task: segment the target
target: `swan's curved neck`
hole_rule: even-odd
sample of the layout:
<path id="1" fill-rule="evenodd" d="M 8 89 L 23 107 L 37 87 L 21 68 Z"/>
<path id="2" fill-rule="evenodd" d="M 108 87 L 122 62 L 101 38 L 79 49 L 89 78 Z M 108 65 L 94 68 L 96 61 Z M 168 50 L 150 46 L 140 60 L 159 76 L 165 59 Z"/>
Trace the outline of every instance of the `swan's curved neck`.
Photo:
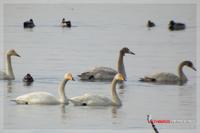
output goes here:
<path id="1" fill-rule="evenodd" d="M 116 91 L 116 87 L 117 81 L 116 79 L 113 79 L 112 84 L 112 93 L 111 91 L 112 95 L 112 101 L 114 105 L 120 106 L 121 104 L 121 100 L 120 100 L 118 95 Z"/>
<path id="2" fill-rule="evenodd" d="M 15 78 L 14 73 L 12 67 L 11 60 L 11 56 L 10 55 L 6 55 L 6 73 L 8 77 L 9 75 L 10 79 L 14 79 Z"/>
<path id="3" fill-rule="evenodd" d="M 181 83 L 183 83 L 187 82 L 187 78 L 185 74 L 183 72 L 183 68 L 185 64 L 183 63 L 181 63 L 178 68 L 178 73 Z"/>
<path id="4" fill-rule="evenodd" d="M 118 72 L 122 74 L 126 80 L 126 74 L 124 65 L 123 60 L 124 53 L 120 51 L 119 57 L 118 60 L 117 68 Z"/>
<path id="5" fill-rule="evenodd" d="M 60 102 L 64 104 L 68 104 L 69 102 L 65 94 L 65 86 L 67 82 L 68 81 L 64 79 L 61 83 L 59 88 L 58 89 L 59 98 Z"/>

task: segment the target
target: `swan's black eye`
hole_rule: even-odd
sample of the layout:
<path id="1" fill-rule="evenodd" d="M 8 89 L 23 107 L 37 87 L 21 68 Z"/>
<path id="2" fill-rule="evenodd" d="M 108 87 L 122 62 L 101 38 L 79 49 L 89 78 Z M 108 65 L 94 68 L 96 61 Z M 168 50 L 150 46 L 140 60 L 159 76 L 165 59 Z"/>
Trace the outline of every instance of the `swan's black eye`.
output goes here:
<path id="1" fill-rule="evenodd" d="M 192 67 L 193 65 L 190 61 L 188 64 L 189 67 Z"/>
<path id="2" fill-rule="evenodd" d="M 87 104 L 86 103 L 82 103 L 82 106 L 87 106 Z"/>
<path id="3" fill-rule="evenodd" d="M 92 75 L 87 79 L 92 80 L 94 80 L 96 78 Z"/>

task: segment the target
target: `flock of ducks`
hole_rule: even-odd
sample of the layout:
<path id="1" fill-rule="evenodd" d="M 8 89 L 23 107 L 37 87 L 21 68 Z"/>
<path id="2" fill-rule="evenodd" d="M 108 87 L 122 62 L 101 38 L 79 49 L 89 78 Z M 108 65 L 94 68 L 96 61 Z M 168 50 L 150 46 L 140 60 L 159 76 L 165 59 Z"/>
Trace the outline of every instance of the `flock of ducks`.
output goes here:
<path id="1" fill-rule="evenodd" d="M 33 21 L 33 19 L 31 19 L 29 20 L 24 22 L 23 24 L 24 28 L 34 28 L 36 26 Z M 60 25 L 62 26 L 60 27 L 69 27 L 70 29 L 71 25 L 71 21 L 66 21 L 65 18 L 63 18 Z"/>
<path id="2" fill-rule="evenodd" d="M 43 104 L 48 105 L 63 104 L 68 105 L 70 101 L 73 104 L 77 106 L 121 106 L 122 103 L 116 91 L 116 85 L 124 83 L 127 79 L 124 63 L 124 58 L 125 54 L 135 55 L 129 48 L 125 47 L 119 51 L 119 55 L 117 63 L 117 70 L 107 67 L 96 67 L 93 69 L 82 73 L 78 75 L 79 79 L 85 81 L 111 81 L 111 99 L 103 96 L 87 94 L 87 93 L 77 97 L 67 98 L 65 91 L 65 86 L 68 81 L 75 81 L 71 73 L 66 73 L 58 88 L 58 92 L 59 98 L 47 92 L 34 92 L 22 95 L 13 100 L 11 100 L 19 104 Z M 183 67 L 186 66 L 196 71 L 195 67 L 191 61 L 184 61 L 179 64 L 178 69 L 178 75 L 172 74 L 174 73 L 163 72 L 141 78 L 140 77 L 139 81 L 144 82 L 148 82 L 164 84 L 177 84 L 182 85 L 186 83 L 188 79 L 187 78 L 183 71 Z M 21 56 L 13 49 L 6 51 L 6 72 L 0 72 L 0 80 L 14 80 L 15 78 L 11 62 L 11 57 L 14 56 L 20 57 Z M 169 27 L 170 30 L 178 30 L 185 29 L 185 24 L 175 22 L 170 20 Z M 32 19 L 29 20 L 23 23 L 24 28 L 31 28 L 36 27 Z M 34 81 L 33 77 L 29 73 L 23 78 L 23 82 L 28 84 Z M 71 27 L 71 21 L 66 21 L 63 17 L 61 24 L 62 27 Z M 147 27 L 153 27 L 156 25 L 149 20 L 147 23 Z"/>
<path id="3" fill-rule="evenodd" d="M 186 27 L 184 23 L 176 22 L 172 20 L 171 20 L 168 25 L 168 29 L 172 31 L 177 30 L 184 30 Z M 156 26 L 155 23 L 149 20 L 148 19 L 147 26 L 147 27 L 151 28 Z"/>
<path id="4" fill-rule="evenodd" d="M 66 106 L 70 102 L 76 106 L 121 106 L 122 104 L 120 99 L 116 91 L 116 86 L 117 84 L 121 84 L 125 81 L 127 80 L 124 63 L 123 62 L 123 58 L 125 54 L 127 54 L 136 55 L 126 47 L 125 47 L 120 50 L 117 65 L 117 70 L 111 69 L 113 68 L 103 67 L 97 67 L 89 71 L 84 72 L 79 75 L 78 76 L 80 80 L 87 81 L 112 81 L 111 84 L 111 99 L 103 96 L 87 94 L 87 93 L 81 96 L 79 96 L 71 98 L 67 98 L 66 94 L 65 93 L 65 86 L 68 81 L 73 81 L 74 79 L 71 73 L 66 73 L 58 88 L 58 93 L 59 97 L 58 98 L 55 96 L 47 92 L 34 92 L 22 95 L 11 101 L 17 102 L 15 103 L 20 104 L 43 104 L 47 105 L 66 104 Z M 179 64 L 178 69 L 178 75 L 176 75 L 172 73 L 163 72 L 159 73 L 149 76 L 144 76 L 146 77 L 140 79 L 139 81 L 144 82 L 149 82 L 163 84 L 177 84 L 182 85 L 186 83 L 187 82 L 187 78 L 183 71 L 183 67 L 186 66 L 196 71 L 196 69 L 191 61 L 184 61 Z M 0 72 L 0 79 L 3 80 L 14 80 L 15 76 L 12 67 L 11 61 L 11 57 L 14 56 L 20 57 L 20 55 L 13 49 L 7 51 L 6 56 L 6 71 L 4 72 Z M 29 83 L 29 82 L 33 82 L 34 80 L 30 74 L 28 74 L 24 77 L 23 81 Z"/>
<path id="5" fill-rule="evenodd" d="M 184 30 L 186 27 L 184 23 L 175 22 L 174 20 L 171 20 L 168 25 L 168 29 L 172 31 L 177 30 Z M 31 19 L 29 20 L 24 22 L 23 24 L 24 28 L 34 28 L 36 26 L 33 21 L 33 19 Z M 68 20 L 67 22 L 65 19 L 66 18 L 63 18 L 60 25 L 62 26 L 60 27 L 69 27 L 69 29 L 72 25 L 71 26 L 71 21 Z M 155 23 L 150 20 L 148 20 L 147 23 L 147 27 L 151 28 L 156 26 Z"/>

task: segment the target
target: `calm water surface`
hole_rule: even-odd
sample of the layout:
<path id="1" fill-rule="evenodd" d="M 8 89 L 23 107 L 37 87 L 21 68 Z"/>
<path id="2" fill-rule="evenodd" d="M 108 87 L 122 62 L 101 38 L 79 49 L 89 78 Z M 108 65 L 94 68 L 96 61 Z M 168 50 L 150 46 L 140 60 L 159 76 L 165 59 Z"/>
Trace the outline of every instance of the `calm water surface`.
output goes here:
<path id="1" fill-rule="evenodd" d="M 5 5 L 4 8 L 4 51 L 13 48 L 21 55 L 21 58 L 13 57 L 12 61 L 15 74 L 17 80 L 11 81 L 0 81 L 0 94 L 4 94 L 3 98 L 4 108 L 4 128 L 13 129 L 45 129 L 49 128 L 58 129 L 130 129 L 148 129 L 152 127 L 146 122 L 146 115 L 151 114 L 154 119 L 169 120 L 192 120 L 192 123 L 170 124 L 161 124 L 157 125 L 159 129 L 174 128 L 192 128 L 195 126 L 196 114 L 196 75 L 194 71 L 188 68 L 183 69 L 190 80 L 186 85 L 182 86 L 172 85 L 158 85 L 142 83 L 136 81 L 144 75 L 159 71 L 164 71 L 176 73 L 178 63 L 184 60 L 192 60 L 196 66 L 196 9 L 195 5 L 149 5 L 123 4 L 119 5 L 109 4 L 102 4 L 98 5 L 90 4 L 46 5 L 19 5 Z M 124 59 L 128 80 L 124 89 L 118 89 L 119 95 L 122 101 L 123 106 L 119 108 L 113 107 L 75 107 L 71 104 L 67 106 L 57 105 L 58 106 L 22 105 L 17 105 L 9 101 L 20 95 L 35 91 L 47 91 L 57 96 L 57 88 L 59 83 L 63 78 L 64 72 L 72 72 L 77 79 L 77 74 L 96 66 L 105 66 L 115 68 L 120 49 L 125 46 L 137 54 L 135 55 L 126 55 Z M 66 93 L 68 97 L 80 95 L 87 92 L 101 95 L 110 96 L 110 82 L 83 82 L 76 80 L 75 82 L 68 82 L 66 86 Z M 172 19 L 187 23 L 187 29 L 183 31 L 173 32 L 168 31 L 167 24 Z M 23 86 L 22 79 L 26 73 L 31 73 L 36 81 L 30 86 Z M 71 29 L 58 27 L 63 16 L 71 20 L 73 26 Z M 22 22 L 32 17 L 37 26 L 32 29 L 23 29 Z M 150 30 L 145 27 L 145 23 L 149 19 L 155 22 L 157 26 Z"/>

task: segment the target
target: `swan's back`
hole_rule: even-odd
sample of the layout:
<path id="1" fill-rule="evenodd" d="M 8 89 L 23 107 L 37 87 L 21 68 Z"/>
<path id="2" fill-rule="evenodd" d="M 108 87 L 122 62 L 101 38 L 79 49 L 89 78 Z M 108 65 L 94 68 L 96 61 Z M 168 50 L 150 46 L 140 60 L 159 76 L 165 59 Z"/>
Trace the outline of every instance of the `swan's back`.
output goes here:
<path id="1" fill-rule="evenodd" d="M 81 80 L 112 80 L 117 73 L 117 71 L 111 68 L 107 67 L 95 67 L 95 68 L 89 71 L 82 73 L 80 73 L 82 74 L 77 76 L 79 76 Z"/>
<path id="2" fill-rule="evenodd" d="M 88 106 L 86 105 L 93 106 L 107 106 L 112 105 L 112 101 L 108 98 L 104 96 L 94 95 L 88 94 L 84 94 L 84 95 L 71 98 L 70 100 L 74 105 L 79 106 Z"/>
<path id="3" fill-rule="evenodd" d="M 156 82 L 165 82 L 174 83 L 178 83 L 180 79 L 179 78 L 178 76 L 172 73 L 160 72 L 162 73 L 158 73 L 151 76 L 149 77 L 155 79 Z"/>
<path id="4" fill-rule="evenodd" d="M 17 102 L 15 103 L 22 104 L 59 104 L 59 102 L 57 98 L 51 94 L 46 92 L 34 92 L 27 94 L 17 97 L 15 101 Z"/>

